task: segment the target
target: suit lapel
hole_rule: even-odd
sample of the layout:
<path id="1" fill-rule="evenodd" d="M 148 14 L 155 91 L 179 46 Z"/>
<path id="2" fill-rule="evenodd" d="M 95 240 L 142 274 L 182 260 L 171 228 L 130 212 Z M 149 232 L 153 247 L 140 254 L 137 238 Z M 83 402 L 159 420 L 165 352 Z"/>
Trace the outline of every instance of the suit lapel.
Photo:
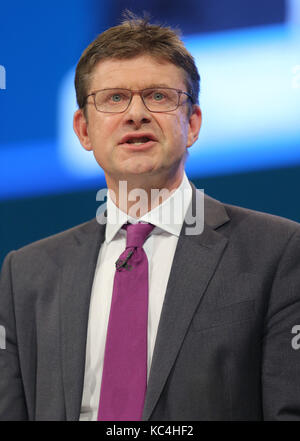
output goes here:
<path id="1" fill-rule="evenodd" d="M 167 288 L 158 329 L 148 384 L 143 416 L 143 420 L 149 419 L 159 398 L 188 329 L 196 309 L 213 275 L 227 243 L 227 239 L 213 229 L 229 221 L 229 219 L 223 205 L 211 198 L 205 196 L 205 224 L 204 231 L 197 235 L 186 235 L 186 222 L 184 222 L 177 246 Z M 194 212 L 196 198 L 202 197 L 192 184 L 193 192 L 193 198 L 186 217 L 191 218 L 191 210 Z"/>
<path id="2" fill-rule="evenodd" d="M 96 264 L 100 246 L 104 238 L 105 227 L 94 220 L 75 230 L 72 239 L 65 249 L 66 256 L 65 261 L 66 263 L 62 269 L 62 274 L 60 294 L 61 302 L 61 330 L 62 366 L 67 420 L 76 420 L 79 418 L 82 395 L 84 376 L 86 344 L 87 330 L 90 298 Z"/>

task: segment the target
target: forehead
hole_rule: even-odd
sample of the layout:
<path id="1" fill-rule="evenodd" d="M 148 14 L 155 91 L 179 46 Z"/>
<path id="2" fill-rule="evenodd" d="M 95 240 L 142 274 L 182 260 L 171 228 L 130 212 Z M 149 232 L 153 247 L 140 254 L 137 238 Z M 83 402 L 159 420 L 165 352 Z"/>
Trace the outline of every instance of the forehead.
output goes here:
<path id="1" fill-rule="evenodd" d="M 94 90 L 108 88 L 120 87 L 132 89 L 140 89 L 157 85 L 185 89 L 185 74 L 183 69 L 164 59 L 159 59 L 149 55 L 141 55 L 136 57 L 128 59 L 109 59 L 101 60 L 93 69 L 90 80 L 89 89 Z"/>

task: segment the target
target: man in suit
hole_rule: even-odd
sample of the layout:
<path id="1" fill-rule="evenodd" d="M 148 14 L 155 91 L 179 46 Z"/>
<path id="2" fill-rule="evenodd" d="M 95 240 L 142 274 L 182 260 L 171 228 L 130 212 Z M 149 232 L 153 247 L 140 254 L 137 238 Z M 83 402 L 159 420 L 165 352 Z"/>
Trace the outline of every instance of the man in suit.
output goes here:
<path id="1" fill-rule="evenodd" d="M 175 33 L 168 28 L 150 24 L 145 20 L 131 19 L 100 35 L 84 52 L 77 66 L 75 84 L 79 108 L 74 115 L 74 128 L 83 147 L 92 152 L 105 173 L 108 188 L 107 207 L 95 220 L 9 253 L 3 265 L 0 287 L 0 323 L 3 343 L 0 349 L 0 420 L 72 420 L 121 419 L 166 420 L 300 420 L 300 355 L 297 334 L 300 323 L 300 225 L 292 221 L 224 204 L 204 195 L 189 182 L 183 169 L 188 149 L 197 139 L 201 124 L 201 111 L 198 104 L 199 76 L 193 59 Z M 134 257 L 119 258 L 125 247 L 129 232 L 121 227 L 127 224 L 149 223 L 154 226 L 139 251 L 148 264 L 148 316 L 145 324 L 147 335 L 145 376 L 147 385 L 141 408 L 129 417 L 123 416 L 139 396 L 137 375 L 139 360 L 133 334 L 129 342 L 123 334 L 139 317 L 134 307 L 118 317 L 124 324 L 124 332 L 115 333 L 114 344 L 107 349 L 112 322 L 116 278 L 121 265 L 124 278 L 131 274 L 129 297 L 140 291 L 139 277 L 135 276 Z M 119 373 L 108 362 L 115 345 L 129 357 L 121 360 L 115 355 Z M 128 389 L 122 382 L 128 373 L 127 380 L 135 384 Z M 153 189 L 165 190 L 151 199 Z M 119 296 L 126 291 L 126 286 L 119 286 Z M 140 196 L 137 209 L 133 194 Z M 170 216 L 168 222 L 163 222 L 164 214 Z"/>

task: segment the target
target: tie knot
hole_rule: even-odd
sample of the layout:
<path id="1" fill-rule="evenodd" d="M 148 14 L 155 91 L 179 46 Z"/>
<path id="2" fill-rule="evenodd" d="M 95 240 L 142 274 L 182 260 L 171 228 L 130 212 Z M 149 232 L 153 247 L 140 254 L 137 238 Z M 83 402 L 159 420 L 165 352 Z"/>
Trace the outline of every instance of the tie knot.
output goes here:
<path id="1" fill-rule="evenodd" d="M 153 229 L 154 227 L 155 226 L 149 223 L 142 223 L 132 224 L 128 223 L 121 227 L 127 231 L 126 248 L 131 247 L 142 247 L 147 237 Z"/>

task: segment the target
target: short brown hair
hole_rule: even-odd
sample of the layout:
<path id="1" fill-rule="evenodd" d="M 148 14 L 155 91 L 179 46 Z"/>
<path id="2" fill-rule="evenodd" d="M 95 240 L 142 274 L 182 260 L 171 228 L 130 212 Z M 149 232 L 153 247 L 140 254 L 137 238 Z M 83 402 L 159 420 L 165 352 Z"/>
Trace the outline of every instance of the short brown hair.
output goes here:
<path id="1" fill-rule="evenodd" d="M 110 58 L 115 59 L 129 59 L 144 54 L 148 54 L 156 58 L 164 59 L 183 69 L 185 76 L 185 80 L 187 91 L 192 97 L 193 104 L 199 104 L 199 99 L 200 77 L 192 55 L 188 52 L 179 36 L 179 32 L 167 27 L 159 25 L 149 24 L 149 17 L 139 18 L 127 10 L 127 18 L 120 25 L 110 28 L 99 35 L 83 52 L 76 68 L 75 79 L 76 98 L 79 108 L 84 108 L 89 85 L 90 76 L 94 68 L 99 61 Z"/>

